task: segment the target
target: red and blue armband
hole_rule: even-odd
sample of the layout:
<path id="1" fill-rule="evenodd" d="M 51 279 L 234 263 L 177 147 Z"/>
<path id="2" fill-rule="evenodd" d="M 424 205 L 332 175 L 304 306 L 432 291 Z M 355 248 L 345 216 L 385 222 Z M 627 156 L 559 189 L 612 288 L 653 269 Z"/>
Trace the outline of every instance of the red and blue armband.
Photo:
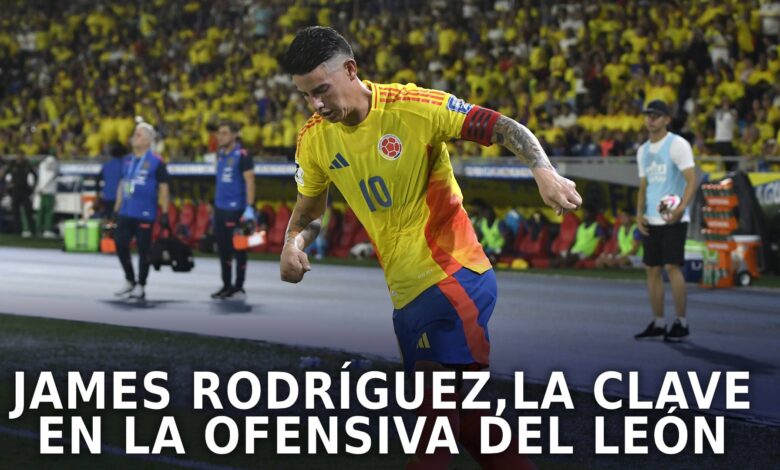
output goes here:
<path id="1" fill-rule="evenodd" d="M 462 127 L 461 134 L 462 139 L 475 142 L 485 146 L 490 146 L 492 143 L 493 130 L 495 125 L 501 114 L 493 110 L 475 105 L 468 113 Z"/>

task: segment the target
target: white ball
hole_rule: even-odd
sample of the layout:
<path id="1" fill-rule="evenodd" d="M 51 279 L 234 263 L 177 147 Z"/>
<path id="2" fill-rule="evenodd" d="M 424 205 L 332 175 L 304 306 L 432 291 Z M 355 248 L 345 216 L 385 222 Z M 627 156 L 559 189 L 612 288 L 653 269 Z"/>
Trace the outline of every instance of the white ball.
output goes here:
<path id="1" fill-rule="evenodd" d="M 670 194 L 663 197 L 659 203 L 657 208 L 659 213 L 663 219 L 667 221 L 671 220 L 672 212 L 677 208 L 678 208 L 681 202 L 681 198 L 677 195 L 673 194 Z"/>

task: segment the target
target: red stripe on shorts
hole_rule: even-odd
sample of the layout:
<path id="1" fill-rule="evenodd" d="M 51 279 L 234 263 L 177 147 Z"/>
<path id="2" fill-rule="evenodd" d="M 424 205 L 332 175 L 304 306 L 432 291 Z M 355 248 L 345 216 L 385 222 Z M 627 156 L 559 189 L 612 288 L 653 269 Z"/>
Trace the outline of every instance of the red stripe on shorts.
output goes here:
<path id="1" fill-rule="evenodd" d="M 479 310 L 473 301 L 460 283 L 452 276 L 450 276 L 436 284 L 455 309 L 462 321 L 467 342 L 469 348 L 475 361 L 480 364 L 485 366 L 489 365 L 489 359 L 490 345 L 485 335 L 484 329 L 478 324 Z"/>

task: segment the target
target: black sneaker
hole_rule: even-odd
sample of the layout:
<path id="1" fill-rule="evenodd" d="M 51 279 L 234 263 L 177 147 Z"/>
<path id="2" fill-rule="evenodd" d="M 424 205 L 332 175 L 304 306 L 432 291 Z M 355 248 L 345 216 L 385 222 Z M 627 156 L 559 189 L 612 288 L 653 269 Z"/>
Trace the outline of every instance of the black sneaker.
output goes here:
<path id="1" fill-rule="evenodd" d="M 659 327 L 655 325 L 655 321 L 651 321 L 645 330 L 640 333 L 635 335 L 635 339 L 640 339 L 658 337 L 666 337 L 666 327 Z"/>
<path id="2" fill-rule="evenodd" d="M 228 292 L 223 295 L 222 300 L 246 300 L 246 294 L 243 288 L 232 287 Z"/>
<path id="3" fill-rule="evenodd" d="M 231 291 L 230 287 L 223 286 L 222 288 L 215 292 L 211 294 L 211 298 L 214 299 L 223 299 L 225 295 L 226 295 Z"/>
<path id="4" fill-rule="evenodd" d="M 689 328 L 686 326 L 682 326 L 679 320 L 675 320 L 675 321 L 669 331 L 665 336 L 665 340 L 670 341 L 679 341 L 688 336 L 689 334 Z"/>

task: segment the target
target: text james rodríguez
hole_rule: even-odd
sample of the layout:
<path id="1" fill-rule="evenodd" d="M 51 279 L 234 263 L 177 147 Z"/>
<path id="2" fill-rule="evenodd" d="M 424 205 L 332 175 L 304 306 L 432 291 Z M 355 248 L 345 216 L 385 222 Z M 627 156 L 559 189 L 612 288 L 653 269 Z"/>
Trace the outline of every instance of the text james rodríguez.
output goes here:
<path id="1" fill-rule="evenodd" d="M 379 371 L 361 372 L 355 381 L 350 379 L 349 363 L 345 363 L 335 389 L 331 374 L 320 371 L 305 371 L 302 387 L 295 375 L 281 371 L 268 371 L 262 378 L 250 371 L 234 372 L 224 384 L 215 372 L 194 371 L 192 410 L 254 410 L 263 405 L 275 415 L 234 417 L 219 414 L 208 421 L 202 435 L 209 450 L 216 454 L 255 453 L 255 441 L 274 438 L 276 454 L 365 454 L 369 452 L 388 453 L 391 436 L 396 436 L 404 452 L 412 455 L 420 444 L 426 419 L 435 420 L 425 451 L 430 453 L 444 447 L 454 454 L 460 451 L 447 417 L 406 419 L 399 415 L 382 415 L 392 405 L 404 410 L 415 410 L 422 404 L 427 388 L 431 390 L 434 409 L 482 410 L 481 451 L 485 454 L 505 452 L 515 436 L 519 454 L 574 454 L 574 447 L 560 442 L 558 416 L 524 416 L 508 421 L 503 416 L 508 400 L 499 397 L 494 404 L 478 398 L 491 377 L 489 371 L 462 372 L 462 379 L 469 391 L 455 402 L 455 371 L 435 372 L 426 376 L 416 372 L 413 380 L 401 372 L 390 374 Z M 640 399 L 638 389 L 639 373 L 608 371 L 599 375 L 593 387 L 595 401 L 602 410 L 662 410 L 667 413 L 654 423 L 636 413 L 623 417 L 624 442 L 605 442 L 605 416 L 595 416 L 595 453 L 600 454 L 648 454 L 650 444 L 664 454 L 679 454 L 693 437 L 695 453 L 725 453 L 724 416 L 694 416 L 692 428 L 673 412 L 679 409 L 710 409 L 719 387 L 725 396 L 727 410 L 748 410 L 748 371 L 713 372 L 704 382 L 696 372 L 666 372 L 656 400 Z M 73 371 L 67 373 L 67 395 L 63 401 L 52 373 L 45 371 L 37 375 L 35 387 L 28 400 L 25 395 L 25 372 L 15 372 L 15 403 L 7 418 L 15 421 L 28 410 L 77 410 L 74 416 L 50 414 L 40 417 L 40 454 L 82 453 L 82 441 L 88 453 L 101 454 L 101 416 L 78 416 L 79 406 L 89 405 L 94 410 L 165 410 L 171 402 L 167 373 L 159 370 L 141 374 L 131 371 L 111 371 L 111 404 L 106 408 L 106 372 L 99 371 L 84 375 Z M 135 417 L 125 416 L 125 452 L 129 454 L 158 454 L 169 449 L 183 455 L 186 451 L 174 416 L 161 416 L 154 442 L 137 442 Z M 552 372 L 541 402 L 525 399 L 523 372 L 514 373 L 514 410 L 575 409 L 563 372 Z M 355 404 L 378 415 L 296 416 L 282 414 L 302 399 L 307 411 L 353 410 Z M 606 384 L 628 380 L 629 399 L 611 398 L 605 395 Z M 63 445 L 62 438 L 70 435 L 70 446 Z M 144 400 L 134 398 L 138 392 L 146 392 Z M 549 434 L 543 443 L 542 424 Z M 694 397 L 691 404 L 686 396 L 686 390 Z M 336 402 L 330 392 L 337 391 Z M 228 398 L 224 404 L 219 395 Z"/>

